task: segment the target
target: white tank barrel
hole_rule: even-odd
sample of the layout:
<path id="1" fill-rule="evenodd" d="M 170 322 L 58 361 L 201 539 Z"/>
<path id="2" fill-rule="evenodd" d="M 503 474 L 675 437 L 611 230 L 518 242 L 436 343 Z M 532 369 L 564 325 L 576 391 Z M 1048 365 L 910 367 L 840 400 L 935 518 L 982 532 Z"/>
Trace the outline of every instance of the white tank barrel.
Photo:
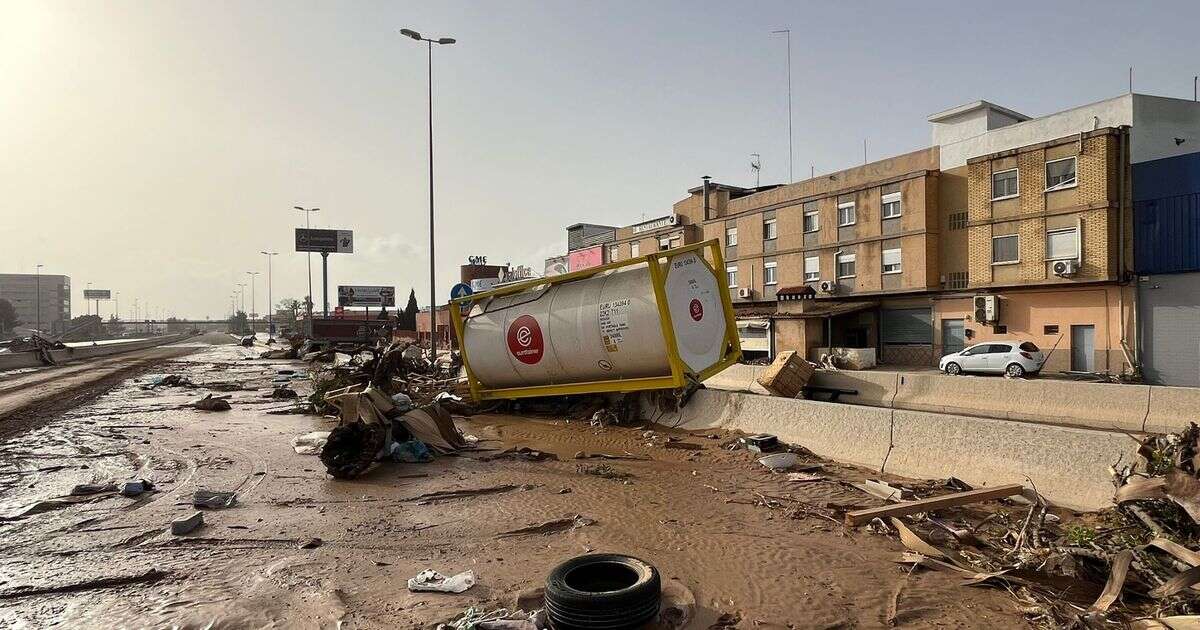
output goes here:
<path id="1" fill-rule="evenodd" d="M 542 395 L 682 387 L 689 377 L 699 380 L 737 360 L 740 355 L 729 295 L 716 269 L 723 269 L 717 241 L 708 242 L 568 275 L 537 280 L 456 301 L 454 311 L 463 356 L 475 398 L 507 398 Z M 711 264 L 704 255 L 706 248 L 711 256 Z"/>

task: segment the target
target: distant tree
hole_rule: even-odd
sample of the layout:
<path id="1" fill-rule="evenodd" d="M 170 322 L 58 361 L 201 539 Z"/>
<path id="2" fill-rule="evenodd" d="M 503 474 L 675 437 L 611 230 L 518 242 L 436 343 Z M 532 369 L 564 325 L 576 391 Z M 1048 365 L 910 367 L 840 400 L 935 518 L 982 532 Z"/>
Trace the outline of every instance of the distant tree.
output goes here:
<path id="1" fill-rule="evenodd" d="M 400 328 L 404 330 L 416 330 L 416 324 L 417 314 L 419 311 L 419 306 L 415 294 L 415 289 L 410 289 L 410 295 L 406 305 L 402 313 L 398 313 L 399 323 Z"/>
<path id="2" fill-rule="evenodd" d="M 245 334 L 249 330 L 247 314 L 243 311 L 238 311 L 229 322 L 228 332 L 236 334 Z"/>
<path id="3" fill-rule="evenodd" d="M 105 323 L 105 327 L 109 333 L 115 335 L 123 333 L 125 330 L 125 326 L 119 320 L 115 314 L 110 317 L 110 319 Z"/>
<path id="4" fill-rule="evenodd" d="M 7 333 L 12 331 L 17 325 L 21 323 L 18 318 L 15 309 L 11 303 L 4 299 L 0 299 L 0 333 Z"/>

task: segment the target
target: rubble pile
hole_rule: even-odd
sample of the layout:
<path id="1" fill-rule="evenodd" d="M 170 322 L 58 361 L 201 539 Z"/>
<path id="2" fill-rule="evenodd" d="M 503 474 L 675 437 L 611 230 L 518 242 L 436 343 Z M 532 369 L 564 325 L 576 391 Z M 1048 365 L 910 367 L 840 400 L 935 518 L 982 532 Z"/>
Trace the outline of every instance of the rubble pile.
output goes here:
<path id="1" fill-rule="evenodd" d="M 947 489 L 960 491 L 942 498 L 971 494 L 969 486 L 958 480 L 898 486 L 875 481 L 855 486 L 878 497 L 904 501 L 892 505 L 896 514 L 871 519 L 867 531 L 897 536 L 908 550 L 896 560 L 909 571 L 930 570 L 960 573 L 965 586 L 992 586 L 1007 589 L 1019 599 L 1029 620 L 1042 627 L 1103 628 L 1192 628 L 1200 626 L 1200 504 L 1200 429 L 1194 424 L 1182 434 L 1147 437 L 1141 444 L 1138 461 L 1113 467 L 1116 507 L 1095 514 L 1075 515 L 1050 508 L 1033 487 L 1004 501 L 1005 505 L 984 512 L 959 506 L 913 513 L 928 496 L 944 495 Z M 888 506 L 874 511 L 889 512 Z"/>

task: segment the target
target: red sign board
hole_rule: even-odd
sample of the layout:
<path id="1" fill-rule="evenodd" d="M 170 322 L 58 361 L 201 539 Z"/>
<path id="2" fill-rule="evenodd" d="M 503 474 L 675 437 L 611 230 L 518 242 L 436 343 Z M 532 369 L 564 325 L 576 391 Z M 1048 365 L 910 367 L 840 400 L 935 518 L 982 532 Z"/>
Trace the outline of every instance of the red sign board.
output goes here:
<path id="1" fill-rule="evenodd" d="M 544 351 L 544 339 L 537 320 L 529 315 L 521 315 L 510 324 L 506 337 L 509 351 L 517 360 L 529 365 L 537 364 L 542 358 Z"/>

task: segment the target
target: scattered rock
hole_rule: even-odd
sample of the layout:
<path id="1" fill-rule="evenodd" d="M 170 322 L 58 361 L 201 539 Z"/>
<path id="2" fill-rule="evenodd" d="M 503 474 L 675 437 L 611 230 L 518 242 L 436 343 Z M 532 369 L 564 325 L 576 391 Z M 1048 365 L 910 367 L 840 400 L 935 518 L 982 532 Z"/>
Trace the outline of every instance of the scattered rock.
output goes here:
<path id="1" fill-rule="evenodd" d="M 195 512 L 189 517 L 172 521 L 171 526 L 171 533 L 178 536 L 190 533 L 202 526 L 204 521 L 202 512 Z"/>

